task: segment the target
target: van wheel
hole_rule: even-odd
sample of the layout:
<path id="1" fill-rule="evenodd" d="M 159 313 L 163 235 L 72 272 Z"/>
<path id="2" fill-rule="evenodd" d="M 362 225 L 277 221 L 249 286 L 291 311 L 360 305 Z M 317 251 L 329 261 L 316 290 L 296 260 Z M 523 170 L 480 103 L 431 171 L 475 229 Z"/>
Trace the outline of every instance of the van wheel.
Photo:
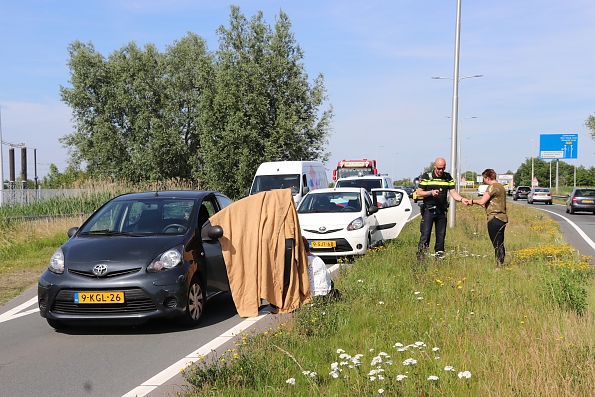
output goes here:
<path id="1" fill-rule="evenodd" d="M 188 289 L 186 301 L 186 309 L 184 315 L 180 317 L 178 321 L 181 325 L 190 327 L 195 326 L 199 323 L 202 317 L 204 308 L 206 301 L 206 294 L 202 284 L 198 276 L 194 276 L 191 281 Z"/>

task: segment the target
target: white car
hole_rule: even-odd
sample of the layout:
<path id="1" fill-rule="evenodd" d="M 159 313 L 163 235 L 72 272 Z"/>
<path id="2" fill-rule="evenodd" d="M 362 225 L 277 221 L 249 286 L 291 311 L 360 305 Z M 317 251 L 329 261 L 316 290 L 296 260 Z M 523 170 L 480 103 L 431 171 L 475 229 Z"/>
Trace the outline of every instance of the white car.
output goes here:
<path id="1" fill-rule="evenodd" d="M 368 248 L 398 236 L 411 212 L 411 204 L 405 191 L 398 189 L 372 189 L 372 196 L 363 188 L 330 188 L 311 191 L 305 196 L 297 209 L 302 235 L 308 239 L 313 253 L 321 257 L 339 257 L 361 255 L 365 254 Z M 389 199 L 385 207 L 379 208 L 375 204 L 379 195 L 383 195 Z"/>

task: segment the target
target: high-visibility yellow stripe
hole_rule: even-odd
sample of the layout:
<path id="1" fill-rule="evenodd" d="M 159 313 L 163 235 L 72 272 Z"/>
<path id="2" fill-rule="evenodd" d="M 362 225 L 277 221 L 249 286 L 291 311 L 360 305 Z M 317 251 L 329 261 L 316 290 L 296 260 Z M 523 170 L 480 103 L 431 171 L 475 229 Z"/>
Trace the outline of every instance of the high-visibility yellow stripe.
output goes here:
<path id="1" fill-rule="evenodd" d="M 434 180 L 424 180 L 420 181 L 420 186 L 453 186 L 455 185 L 453 180 L 449 181 L 447 181 L 436 179 L 432 179 Z"/>

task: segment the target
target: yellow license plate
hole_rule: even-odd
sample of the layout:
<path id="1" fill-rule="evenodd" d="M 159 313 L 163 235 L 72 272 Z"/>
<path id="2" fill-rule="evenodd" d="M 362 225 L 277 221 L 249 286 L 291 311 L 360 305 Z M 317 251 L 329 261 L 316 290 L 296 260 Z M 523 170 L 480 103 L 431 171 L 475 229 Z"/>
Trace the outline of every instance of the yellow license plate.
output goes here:
<path id="1" fill-rule="evenodd" d="M 124 292 L 113 291 L 109 292 L 98 292 L 89 291 L 85 292 L 74 292 L 74 304 L 113 304 L 124 303 Z"/>
<path id="2" fill-rule="evenodd" d="M 312 241 L 312 248 L 329 248 L 336 247 L 336 241 Z"/>
<path id="3" fill-rule="evenodd" d="M 591 200 L 583 200 L 583 203 L 592 203 L 595 201 Z"/>

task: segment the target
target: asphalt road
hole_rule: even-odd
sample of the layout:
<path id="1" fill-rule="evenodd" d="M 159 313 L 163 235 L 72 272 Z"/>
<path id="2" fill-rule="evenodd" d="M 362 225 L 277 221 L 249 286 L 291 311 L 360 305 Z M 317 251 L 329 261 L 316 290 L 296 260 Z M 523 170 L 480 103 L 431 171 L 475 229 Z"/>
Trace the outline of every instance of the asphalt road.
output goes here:
<path id="1" fill-rule="evenodd" d="M 89 328 L 67 328 L 58 332 L 49 326 L 37 311 L 36 288 L 31 288 L 0 309 L 0 396 L 42 396 L 46 397 L 83 396 L 160 396 L 179 390 L 183 381 L 178 372 L 188 357 L 196 356 L 197 351 L 208 352 L 214 347 L 232 345 L 231 336 L 252 328 L 261 329 L 276 325 L 279 320 L 277 316 L 268 314 L 268 305 L 262 307 L 261 316 L 250 323 L 238 316 L 229 294 L 222 294 L 210 300 L 201 325 L 195 329 L 181 329 L 167 321 L 151 322 L 137 327 Z M 565 237 L 582 254 L 595 257 L 595 215 L 587 214 L 566 215 L 564 206 L 536 204 L 531 207 L 543 211 L 560 224 Z M 419 213 L 419 207 L 413 203 L 412 219 Z M 516 201 L 522 205 L 528 205 L 523 201 Z M 172 378 L 172 373 L 179 374 Z"/>

